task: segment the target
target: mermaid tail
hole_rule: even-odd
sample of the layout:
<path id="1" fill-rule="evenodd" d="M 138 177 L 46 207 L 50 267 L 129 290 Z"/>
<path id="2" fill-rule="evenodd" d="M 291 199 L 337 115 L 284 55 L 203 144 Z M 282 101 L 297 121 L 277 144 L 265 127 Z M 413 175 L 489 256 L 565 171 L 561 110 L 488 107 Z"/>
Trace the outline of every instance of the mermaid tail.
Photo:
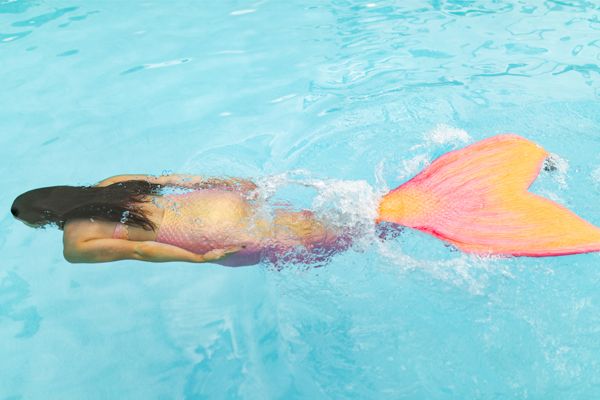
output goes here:
<path id="1" fill-rule="evenodd" d="M 459 150 L 450 152 L 440 157 L 412 179 L 385 195 L 380 202 L 378 222 L 390 222 L 421 230 L 452 244 L 461 250 L 469 253 L 526 256 L 551 256 L 600 251 L 600 229 L 579 217 L 564 207 L 550 200 L 529 192 L 528 188 L 535 179 L 548 153 L 538 145 L 517 135 L 505 134 L 486 139 Z"/>

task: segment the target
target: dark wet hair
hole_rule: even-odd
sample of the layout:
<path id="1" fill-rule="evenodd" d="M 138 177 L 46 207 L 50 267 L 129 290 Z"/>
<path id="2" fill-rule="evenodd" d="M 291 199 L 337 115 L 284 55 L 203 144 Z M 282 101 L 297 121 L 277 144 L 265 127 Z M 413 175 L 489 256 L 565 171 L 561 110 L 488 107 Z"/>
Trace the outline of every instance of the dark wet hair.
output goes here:
<path id="1" fill-rule="evenodd" d="M 155 225 L 142 211 L 140 204 L 147 201 L 146 196 L 151 195 L 160 195 L 161 185 L 151 183 L 141 180 L 132 180 L 112 184 L 104 187 L 86 186 L 55 186 L 36 189 L 23 193 L 15 199 L 11 208 L 11 212 L 15 217 L 36 227 L 43 227 L 49 225 L 56 225 L 59 229 L 63 229 L 66 221 L 76 219 L 94 219 L 113 222 L 121 222 L 131 226 L 136 226 L 148 230 L 155 230 Z"/>

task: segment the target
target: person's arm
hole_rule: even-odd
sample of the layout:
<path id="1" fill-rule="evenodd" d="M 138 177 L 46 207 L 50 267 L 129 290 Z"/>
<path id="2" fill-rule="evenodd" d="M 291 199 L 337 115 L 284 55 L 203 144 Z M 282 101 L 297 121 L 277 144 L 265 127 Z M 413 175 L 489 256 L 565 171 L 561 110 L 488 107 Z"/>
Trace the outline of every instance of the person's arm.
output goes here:
<path id="1" fill-rule="evenodd" d="M 182 174 L 162 175 L 158 176 L 148 175 L 128 174 L 130 175 L 119 175 L 108 178 L 99 182 L 94 186 L 108 186 L 112 184 L 132 180 L 143 180 L 148 182 L 165 186 L 172 186 L 195 189 L 220 188 L 235 189 L 246 192 L 256 189 L 256 185 L 251 181 L 239 178 L 230 178 L 226 179 L 203 177 L 195 175 Z"/>
<path id="2" fill-rule="evenodd" d="M 154 262 L 182 261 L 198 263 L 218 261 L 227 255 L 239 251 L 239 247 L 231 247 L 224 249 L 215 249 L 203 254 L 197 254 L 181 248 L 167 244 L 151 241 L 133 241 L 118 239 L 101 238 L 103 239 L 93 239 L 73 242 L 66 240 L 64 243 L 64 256 L 66 260 L 72 263 L 92 263 L 105 262 L 129 259 Z"/>

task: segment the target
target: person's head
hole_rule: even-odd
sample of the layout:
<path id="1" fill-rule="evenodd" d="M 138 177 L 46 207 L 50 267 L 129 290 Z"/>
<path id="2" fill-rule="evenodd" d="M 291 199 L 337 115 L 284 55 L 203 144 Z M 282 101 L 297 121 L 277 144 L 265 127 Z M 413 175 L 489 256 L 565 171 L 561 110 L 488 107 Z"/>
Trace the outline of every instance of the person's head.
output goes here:
<path id="1" fill-rule="evenodd" d="M 154 224 L 143 214 L 138 205 L 144 201 L 145 196 L 158 194 L 160 186 L 143 181 L 126 181 L 104 187 L 62 186 L 45 187 L 28 191 L 18 196 L 14 201 L 11 207 L 11 212 L 13 216 L 27 225 L 37 228 L 54 225 L 61 229 L 68 220 L 75 219 L 94 219 L 117 222 L 121 222 L 134 226 L 138 226 L 148 230 L 154 229 Z"/>
<path id="2" fill-rule="evenodd" d="M 63 188 L 72 189 L 67 186 L 58 186 L 54 187 L 48 187 L 31 190 L 20 195 L 15 199 L 11 207 L 11 212 L 13 216 L 31 227 L 41 227 L 53 223 L 59 225 L 60 215 L 64 214 L 65 202 L 58 201 L 59 195 Z"/>

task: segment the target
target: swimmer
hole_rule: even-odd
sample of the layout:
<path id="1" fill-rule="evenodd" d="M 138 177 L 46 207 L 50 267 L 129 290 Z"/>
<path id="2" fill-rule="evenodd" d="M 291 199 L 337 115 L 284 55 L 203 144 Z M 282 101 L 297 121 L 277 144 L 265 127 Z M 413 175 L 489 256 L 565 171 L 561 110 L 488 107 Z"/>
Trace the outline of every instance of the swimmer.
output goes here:
<path id="1" fill-rule="evenodd" d="M 291 211 L 278 209 L 272 218 L 260 212 L 253 195 L 257 185 L 248 180 L 206 178 L 188 175 L 151 176 L 147 175 L 121 175 L 106 179 L 93 186 L 55 186 L 31 190 L 17 197 L 10 210 L 17 219 L 34 228 L 54 225 L 63 230 L 64 258 L 71 263 L 94 263 L 128 259 L 157 262 L 182 261 L 198 263 L 209 262 L 230 266 L 254 265 L 265 259 L 273 262 L 292 261 L 294 257 L 319 254 L 326 257 L 339 237 L 309 211 Z M 169 194 L 168 188 L 181 190 Z"/>
<path id="2" fill-rule="evenodd" d="M 153 176 L 145 175 L 121 175 L 106 179 L 91 187 L 57 186 L 31 190 L 17 197 L 10 210 L 15 217 L 31 227 L 41 227 L 52 224 L 63 230 L 64 257 L 72 263 L 106 262 L 127 259 L 157 262 L 182 261 L 199 263 L 210 262 L 228 266 L 253 265 L 265 260 L 275 263 L 288 262 L 326 261 L 333 255 L 351 246 L 352 238 L 327 224 L 310 211 L 277 210 L 273 216 L 263 212 L 265 205 L 256 200 L 256 184 L 244 179 L 220 179 L 186 175 Z M 600 251 L 600 230 L 560 205 L 527 190 L 550 155 L 542 147 L 518 135 L 506 134 L 492 137 L 443 155 L 410 180 L 382 197 L 374 224 L 410 227 L 430 234 L 466 252 L 480 255 L 551 256 Z M 167 193 L 165 188 L 185 189 L 181 192 Z"/>

